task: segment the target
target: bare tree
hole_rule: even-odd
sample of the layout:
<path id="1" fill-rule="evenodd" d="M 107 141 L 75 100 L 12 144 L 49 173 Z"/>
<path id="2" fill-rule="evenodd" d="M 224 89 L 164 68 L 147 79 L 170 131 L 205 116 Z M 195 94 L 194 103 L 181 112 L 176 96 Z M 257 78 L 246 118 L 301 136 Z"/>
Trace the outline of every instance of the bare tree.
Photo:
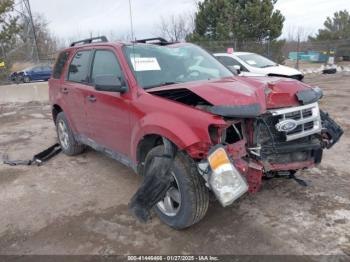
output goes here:
<path id="1" fill-rule="evenodd" d="M 298 40 L 302 42 L 307 41 L 309 36 L 312 34 L 302 26 L 298 26 L 296 27 L 294 26 L 290 26 L 288 29 L 287 39 L 285 39 L 289 42 L 298 42 Z"/>
<path id="2" fill-rule="evenodd" d="M 286 53 L 288 53 L 292 51 L 297 52 L 298 52 L 298 55 L 296 57 L 296 61 L 295 68 L 299 69 L 299 56 L 299 52 L 304 51 L 306 50 L 309 45 L 308 44 L 308 39 L 311 33 L 302 26 L 292 26 L 288 28 L 287 41 L 287 42 L 284 48 Z"/>
<path id="3" fill-rule="evenodd" d="M 161 21 L 158 27 L 158 34 L 163 37 L 166 38 L 171 41 L 182 41 L 186 39 L 186 36 L 194 30 L 194 18 L 193 14 L 181 14 L 177 15 L 173 15 L 168 18 L 161 17 Z"/>

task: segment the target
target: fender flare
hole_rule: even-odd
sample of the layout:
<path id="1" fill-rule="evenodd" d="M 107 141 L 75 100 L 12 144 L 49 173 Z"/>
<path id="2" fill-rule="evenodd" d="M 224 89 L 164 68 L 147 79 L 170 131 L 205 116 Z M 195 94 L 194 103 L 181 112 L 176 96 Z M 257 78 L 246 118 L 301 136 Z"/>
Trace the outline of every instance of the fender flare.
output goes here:
<path id="1" fill-rule="evenodd" d="M 64 105 L 64 103 L 55 103 L 51 104 L 51 114 L 52 112 L 53 111 L 55 106 L 56 106 L 60 107 L 63 113 L 65 113 L 66 118 L 69 124 L 69 126 L 73 132 L 74 133 L 76 133 L 76 129 L 77 130 L 75 125 L 73 121 L 71 120 L 70 115 L 71 114 L 68 114 Z M 56 124 L 55 122 L 54 124 Z"/>

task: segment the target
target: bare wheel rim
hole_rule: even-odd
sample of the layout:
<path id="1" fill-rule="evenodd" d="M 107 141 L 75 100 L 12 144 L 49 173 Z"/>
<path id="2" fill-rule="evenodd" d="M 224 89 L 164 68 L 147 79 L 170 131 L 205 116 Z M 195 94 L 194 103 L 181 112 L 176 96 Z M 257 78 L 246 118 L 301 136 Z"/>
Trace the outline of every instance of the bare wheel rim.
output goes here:
<path id="1" fill-rule="evenodd" d="M 168 216 L 176 216 L 179 211 L 181 207 L 181 194 L 179 188 L 178 183 L 174 174 L 173 172 L 172 175 L 174 178 L 174 180 L 171 185 L 164 198 L 164 199 L 157 203 L 157 206 L 160 211 L 164 214 Z"/>
<path id="2" fill-rule="evenodd" d="M 65 149 L 67 149 L 69 144 L 69 137 L 67 127 L 64 121 L 62 120 L 61 119 L 58 123 L 58 135 L 61 146 Z"/>

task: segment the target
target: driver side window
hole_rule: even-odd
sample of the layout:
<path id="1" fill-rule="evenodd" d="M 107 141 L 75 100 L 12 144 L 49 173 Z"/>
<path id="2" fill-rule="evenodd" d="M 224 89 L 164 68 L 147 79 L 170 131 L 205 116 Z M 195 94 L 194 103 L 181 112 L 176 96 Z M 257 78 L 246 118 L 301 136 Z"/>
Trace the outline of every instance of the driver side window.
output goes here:
<path id="1" fill-rule="evenodd" d="M 116 56 L 115 55 L 112 51 L 106 50 L 96 50 L 95 54 L 92 67 L 91 81 L 94 85 L 96 76 L 108 75 L 113 76 L 121 80 L 121 82 L 123 78 L 122 75 L 122 71 Z"/>

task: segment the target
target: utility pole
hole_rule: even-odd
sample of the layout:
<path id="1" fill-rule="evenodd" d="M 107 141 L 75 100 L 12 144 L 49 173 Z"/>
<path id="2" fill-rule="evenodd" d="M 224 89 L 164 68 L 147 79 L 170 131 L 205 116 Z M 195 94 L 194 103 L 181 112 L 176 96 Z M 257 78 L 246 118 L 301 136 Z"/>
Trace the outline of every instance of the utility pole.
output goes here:
<path id="1" fill-rule="evenodd" d="M 267 49 L 268 58 L 270 58 L 270 30 L 267 30 L 268 36 L 267 48 L 268 50 Z"/>
<path id="2" fill-rule="evenodd" d="M 300 70 L 299 69 L 299 61 L 300 45 L 300 32 L 298 32 L 297 41 L 297 52 L 296 69 Z"/>
<path id="3" fill-rule="evenodd" d="M 24 4 L 27 11 L 29 17 L 29 21 L 31 25 L 32 29 L 33 36 L 35 48 L 36 50 L 36 62 L 40 62 L 39 51 L 37 40 L 36 30 L 35 27 L 31 10 L 31 8 L 29 0 L 22 0 Z"/>

